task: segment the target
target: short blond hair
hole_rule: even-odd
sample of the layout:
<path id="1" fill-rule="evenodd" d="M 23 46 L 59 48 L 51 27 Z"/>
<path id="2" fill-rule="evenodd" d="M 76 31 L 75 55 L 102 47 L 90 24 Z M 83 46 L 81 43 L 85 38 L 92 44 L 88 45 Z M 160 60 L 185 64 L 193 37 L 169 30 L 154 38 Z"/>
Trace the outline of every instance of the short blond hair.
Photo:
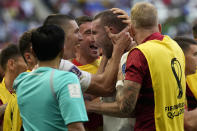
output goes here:
<path id="1" fill-rule="evenodd" d="M 151 28 L 155 26 L 157 26 L 158 22 L 158 15 L 157 10 L 155 6 L 147 2 L 140 2 L 136 4 L 135 4 L 131 10 L 131 21 L 135 28 Z"/>

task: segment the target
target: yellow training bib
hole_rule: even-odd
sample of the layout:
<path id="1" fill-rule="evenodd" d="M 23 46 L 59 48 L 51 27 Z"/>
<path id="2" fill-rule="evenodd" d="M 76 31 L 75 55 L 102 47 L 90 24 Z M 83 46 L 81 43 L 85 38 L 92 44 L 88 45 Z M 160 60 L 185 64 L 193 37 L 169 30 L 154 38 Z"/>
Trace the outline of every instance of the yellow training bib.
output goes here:
<path id="1" fill-rule="evenodd" d="M 5 80 L 3 79 L 2 83 L 0 85 L 0 99 L 2 100 L 3 104 L 7 104 L 4 115 L 3 124 L 3 131 L 20 131 L 22 125 L 22 121 L 20 117 L 20 113 L 18 108 L 16 94 L 14 93 L 11 94 L 7 89 L 5 85 Z"/>
<path id="2" fill-rule="evenodd" d="M 183 131 L 184 129 L 183 117 L 184 117 L 185 94 L 186 87 L 185 74 L 185 58 L 183 53 L 181 49 L 178 45 L 177 43 L 167 36 L 164 36 L 163 40 L 162 41 L 158 40 L 151 40 L 144 43 L 136 47 L 137 48 L 144 54 L 148 63 L 149 68 L 152 81 L 152 85 L 154 93 L 155 111 L 154 109 L 155 125 L 157 131 Z"/>

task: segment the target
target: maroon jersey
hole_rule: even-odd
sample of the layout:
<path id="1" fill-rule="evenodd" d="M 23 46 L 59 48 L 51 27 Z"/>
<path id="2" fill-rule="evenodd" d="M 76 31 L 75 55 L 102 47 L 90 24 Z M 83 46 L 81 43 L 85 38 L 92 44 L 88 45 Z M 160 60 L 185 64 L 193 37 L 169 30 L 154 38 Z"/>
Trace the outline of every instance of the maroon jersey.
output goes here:
<path id="1" fill-rule="evenodd" d="M 129 54 L 127 59 L 126 70 L 126 74 L 125 79 L 128 80 L 136 82 L 142 85 L 140 91 L 136 105 L 135 109 L 136 115 L 135 113 L 136 118 L 135 131 L 142 131 L 146 130 L 147 131 L 152 131 L 157 129 L 155 129 L 154 110 L 154 94 L 152 86 L 152 82 L 148 65 L 147 61 L 145 57 L 142 52 L 138 49 L 133 49 Z M 149 40 L 163 40 L 164 36 L 159 33 L 153 33 L 153 34 L 146 38 L 143 42 L 143 43 Z"/>
<path id="2" fill-rule="evenodd" d="M 196 108 L 197 106 L 197 101 L 194 96 L 189 87 L 188 88 L 188 84 L 186 84 L 186 95 L 187 101 L 188 111 L 190 111 Z"/>

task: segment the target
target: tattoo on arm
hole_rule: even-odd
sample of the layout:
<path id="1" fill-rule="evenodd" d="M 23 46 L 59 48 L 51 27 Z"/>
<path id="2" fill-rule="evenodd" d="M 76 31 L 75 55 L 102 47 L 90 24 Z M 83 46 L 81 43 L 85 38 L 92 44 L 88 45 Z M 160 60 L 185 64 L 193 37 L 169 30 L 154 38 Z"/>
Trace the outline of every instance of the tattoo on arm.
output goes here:
<path id="1" fill-rule="evenodd" d="M 118 90 L 116 98 L 120 109 L 122 113 L 127 114 L 132 114 L 133 110 L 134 111 L 137 99 L 141 86 L 141 85 L 135 82 L 130 81 L 126 81 L 123 88 L 119 88 L 119 90 Z"/>

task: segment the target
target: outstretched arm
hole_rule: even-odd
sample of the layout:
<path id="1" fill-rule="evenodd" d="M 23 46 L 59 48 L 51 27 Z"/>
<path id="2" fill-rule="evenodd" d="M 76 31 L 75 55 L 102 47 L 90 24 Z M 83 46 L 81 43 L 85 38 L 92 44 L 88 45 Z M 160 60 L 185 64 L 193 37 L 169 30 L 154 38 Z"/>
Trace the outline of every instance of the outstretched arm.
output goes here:
<path id="1" fill-rule="evenodd" d="M 111 116 L 126 118 L 135 116 L 134 115 L 134 111 L 136 103 L 141 86 L 141 85 L 135 82 L 126 80 L 124 83 L 125 86 L 121 87 L 118 88 L 120 88 L 117 93 L 116 100 L 116 101 L 112 103 L 94 102 L 86 102 L 86 108 L 88 112 L 93 112 L 101 114 L 103 114 Z"/>
<path id="2" fill-rule="evenodd" d="M 129 114 L 125 114 L 121 112 L 117 102 L 110 103 L 98 102 L 90 102 L 86 101 L 86 106 L 87 112 L 93 112 L 95 113 L 107 115 L 116 117 L 127 118 L 132 116 Z"/>

